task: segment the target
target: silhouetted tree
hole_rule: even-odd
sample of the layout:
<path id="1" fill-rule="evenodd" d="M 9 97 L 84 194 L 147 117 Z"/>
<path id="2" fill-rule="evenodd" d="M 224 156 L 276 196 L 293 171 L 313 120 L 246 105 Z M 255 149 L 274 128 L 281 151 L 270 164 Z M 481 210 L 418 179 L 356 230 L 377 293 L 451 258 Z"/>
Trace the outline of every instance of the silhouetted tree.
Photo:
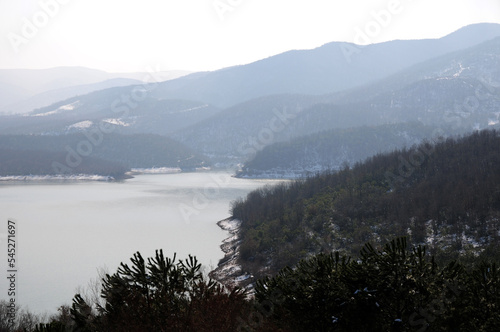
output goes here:
<path id="1" fill-rule="evenodd" d="M 98 305 L 98 314 L 93 314 L 90 306 L 78 293 L 74 298 L 71 312 L 77 325 L 77 330 L 82 331 L 213 331 L 234 331 L 237 325 L 236 319 L 246 305 L 244 292 L 238 289 L 228 291 L 214 280 L 206 280 L 200 270 L 201 266 L 194 256 L 190 256 L 183 261 L 176 261 L 175 254 L 172 259 L 164 257 L 162 250 L 156 252 L 155 257 L 144 260 L 138 251 L 131 259 L 132 265 L 122 263 L 115 274 L 111 275 L 107 274 L 103 280 L 102 295 L 105 301 L 104 305 Z"/>

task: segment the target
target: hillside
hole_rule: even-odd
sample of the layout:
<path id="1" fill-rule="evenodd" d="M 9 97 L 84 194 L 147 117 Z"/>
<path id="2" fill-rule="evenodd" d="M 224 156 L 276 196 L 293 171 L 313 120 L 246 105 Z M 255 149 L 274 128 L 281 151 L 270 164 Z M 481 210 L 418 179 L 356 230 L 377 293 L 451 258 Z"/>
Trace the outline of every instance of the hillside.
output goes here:
<path id="1" fill-rule="evenodd" d="M 132 79 L 118 78 L 114 78 L 95 83 L 64 87 L 46 91 L 32 95 L 26 97 L 16 103 L 5 106 L 0 112 L 3 111 L 8 114 L 23 114 L 28 113 L 36 109 L 48 106 L 59 101 L 74 97 L 75 96 L 87 94 L 96 91 L 116 87 L 135 85 L 140 84 L 140 81 Z"/>
<path id="2" fill-rule="evenodd" d="M 275 273 L 286 265 L 293 266 L 301 259 L 318 252 L 339 250 L 351 254 L 356 254 L 365 242 L 383 243 L 396 236 L 408 236 L 411 243 L 427 245 L 431 252 L 444 261 L 456 258 L 461 253 L 472 257 L 496 255 L 500 240 L 498 225 L 500 214 L 500 136 L 498 131 L 481 131 L 465 137 L 454 139 L 438 140 L 436 144 L 425 143 L 415 147 L 373 157 L 352 167 L 311 177 L 306 180 L 258 190 L 248 194 L 247 199 L 234 202 L 232 209 L 233 217 L 242 221 L 238 233 L 240 241 L 237 257 L 243 270 L 257 277 Z"/>
<path id="3" fill-rule="evenodd" d="M 184 100 L 156 100 L 146 95 L 142 98 L 143 88 L 140 88 L 141 98 L 140 102 L 131 98 L 136 92 L 133 87 L 129 87 L 125 95 L 121 88 L 114 88 L 68 99 L 50 106 L 41 108 L 22 116 L 4 116 L 0 118 L 0 129 L 3 134 L 43 134 L 58 135 L 76 132 L 90 131 L 101 126 L 113 126 L 113 132 L 128 134 L 138 133 L 167 135 L 192 125 L 219 112 L 219 109 L 203 103 Z"/>
<path id="4" fill-rule="evenodd" d="M 426 61 L 381 81 L 338 93 L 319 96 L 297 95 L 275 95 L 252 100 L 229 108 L 176 134 L 176 138 L 193 148 L 218 158 L 225 155 L 235 156 L 240 162 L 253 157 L 255 153 L 270 144 L 288 141 L 294 138 L 334 129 L 342 129 L 409 122 L 420 122 L 424 125 L 440 127 L 444 132 L 452 134 L 457 132 L 483 129 L 499 123 L 499 114 L 500 100 L 498 91 L 500 79 L 500 37 L 473 47 Z M 286 115 L 277 118 L 277 113 Z M 404 144 L 404 139 L 397 144 Z"/>
<path id="5" fill-rule="evenodd" d="M 344 165 L 352 165 L 376 154 L 388 152 L 417 144 L 427 138 L 432 137 L 434 131 L 438 129 L 418 122 L 391 125 L 371 126 L 364 126 L 346 129 L 331 130 L 292 139 L 291 141 L 275 143 L 267 146 L 256 154 L 254 158 L 245 163 L 241 170 L 237 173 L 237 177 L 264 178 L 298 178 L 313 175 L 318 172 L 341 169 Z"/>
<path id="6" fill-rule="evenodd" d="M 140 84 L 146 80 L 151 81 L 151 73 L 110 73 L 99 70 L 82 67 L 57 67 L 45 69 L 0 69 L 0 113 L 26 113 L 38 108 L 46 106 L 65 99 L 103 89 L 114 87 Z M 154 72 L 154 80 L 159 82 L 180 77 L 189 73 L 182 71 Z"/>
<path id="7" fill-rule="evenodd" d="M 288 128 L 304 110 L 319 102 L 325 102 L 329 99 L 322 96 L 298 95 L 298 94 L 275 95 L 258 98 L 226 109 L 206 119 L 173 134 L 173 137 L 194 149 L 219 161 L 237 163 L 247 159 L 265 146 L 284 137 L 291 137 Z"/>
<path id="8" fill-rule="evenodd" d="M 45 162 L 43 169 L 51 167 L 52 161 L 48 156 L 54 153 L 64 156 L 62 165 L 68 167 L 61 167 L 67 171 L 69 167 L 73 173 L 73 164 L 79 164 L 91 159 L 96 158 L 120 164 L 128 170 L 134 168 L 170 167 L 174 168 L 191 169 L 210 165 L 209 159 L 197 154 L 183 145 L 169 138 L 157 135 L 140 134 L 136 135 L 105 134 L 94 132 L 89 135 L 78 133 L 57 136 L 23 135 L 0 135 L 0 149 L 9 149 L 25 155 L 30 151 L 37 151 L 37 156 L 47 153 L 47 157 L 41 158 Z M 9 166 L 14 170 L 25 170 L 27 158 L 19 159 L 19 164 Z M 25 174 L 36 174 L 31 171 Z M 58 157 L 52 160 L 62 159 Z"/>
<path id="9" fill-rule="evenodd" d="M 440 39 L 416 40 L 400 40 L 361 47 L 357 45 L 337 42 L 333 42 L 311 50 L 293 50 L 246 65 L 227 68 L 212 72 L 200 73 L 163 83 L 153 92 L 153 96 L 161 98 L 179 98 L 203 101 L 217 106 L 226 108 L 252 99 L 274 94 L 325 94 L 344 90 L 377 81 L 418 63 L 452 52 L 470 47 L 500 35 L 500 24 L 477 24 L 468 26 Z"/>
<path id="10" fill-rule="evenodd" d="M 386 78 L 419 63 L 478 45 L 494 38 L 500 36 L 500 24 L 477 24 L 468 26 L 440 39 L 415 40 L 403 41 L 399 40 L 360 47 L 352 44 L 333 42 L 311 50 L 296 50 L 287 52 L 245 65 L 226 68 L 211 72 L 195 73 L 175 79 L 160 72 L 149 74 L 168 80 L 157 85 L 150 91 L 149 96 L 154 99 L 180 99 L 197 101 L 218 107 L 225 108 L 260 97 L 276 94 L 305 94 L 318 95 L 341 91 L 363 86 Z M 55 68 L 42 71 L 26 70 L 22 71 L 8 70 L 0 71 L 0 83 L 10 84 L 11 88 L 24 86 L 25 90 L 38 93 L 85 84 L 96 83 L 115 78 L 144 79 L 148 75 L 113 74 L 82 68 Z M 104 104 L 110 105 L 116 98 L 113 88 L 97 91 Z M 350 57 L 346 57 L 343 51 L 345 47 L 357 48 L 359 52 Z M 129 93 L 130 87 L 121 87 L 117 96 Z M 90 108 L 98 105 L 86 105 Z"/>
<path id="11" fill-rule="evenodd" d="M 65 165 L 67 153 L 63 152 L 58 152 L 38 150 L 16 150 L 0 148 L 0 180 L 50 179 L 65 179 L 96 180 L 107 181 L 113 179 L 117 180 L 129 177 L 125 174 L 128 170 L 126 167 L 118 162 L 114 162 L 93 157 L 84 158 L 79 164 L 74 167 L 66 167 L 62 173 L 59 168 L 53 165 Z"/>

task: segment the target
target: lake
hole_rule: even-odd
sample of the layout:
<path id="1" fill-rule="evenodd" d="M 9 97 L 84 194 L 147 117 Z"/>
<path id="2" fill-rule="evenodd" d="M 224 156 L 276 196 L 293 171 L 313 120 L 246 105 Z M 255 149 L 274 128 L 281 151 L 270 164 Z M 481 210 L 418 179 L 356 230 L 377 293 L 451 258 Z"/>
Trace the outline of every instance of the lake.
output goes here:
<path id="1" fill-rule="evenodd" d="M 168 174 L 140 175 L 122 182 L 0 182 L 0 231 L 2 272 L 6 274 L 7 251 L 6 240 L 7 223 L 9 219 L 16 222 L 17 264 L 18 273 L 16 300 L 20 305 L 38 313 L 56 313 L 57 307 L 63 304 L 70 304 L 78 287 L 86 288 L 90 280 L 98 277 L 98 269 L 104 269 L 111 273 L 115 272 L 120 262 L 127 262 L 138 250 L 144 258 L 154 256 L 156 249 L 163 249 L 165 256 L 172 257 L 175 252 L 178 258 L 186 258 L 188 254 L 195 255 L 208 271 L 214 268 L 223 256 L 220 246 L 221 241 L 229 235 L 216 225 L 217 221 L 230 217 L 230 202 L 263 185 L 277 183 L 277 180 L 257 180 L 232 178 L 229 173 L 201 172 Z M 0 299 L 8 300 L 6 277 L 0 283 Z"/>

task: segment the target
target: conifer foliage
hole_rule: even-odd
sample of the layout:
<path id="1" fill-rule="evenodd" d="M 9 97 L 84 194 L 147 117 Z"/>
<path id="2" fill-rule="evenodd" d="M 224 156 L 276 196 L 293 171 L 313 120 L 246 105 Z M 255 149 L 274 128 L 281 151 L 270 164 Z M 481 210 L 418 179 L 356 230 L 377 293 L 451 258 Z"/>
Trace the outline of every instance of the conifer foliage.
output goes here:
<path id="1" fill-rule="evenodd" d="M 493 331 L 500 331 L 500 317 L 498 311 L 500 302 L 499 275 L 500 271 L 496 265 L 484 262 L 469 271 L 460 264 L 453 262 L 441 268 L 434 262 L 434 258 L 425 254 L 425 247 L 408 248 L 406 238 L 396 238 L 379 250 L 375 250 L 372 245 L 366 244 L 361 251 L 359 259 L 353 260 L 339 253 L 321 254 L 299 262 L 295 269 L 284 268 L 275 276 L 256 281 L 256 298 L 263 313 L 268 319 L 267 323 L 273 330 L 290 331 Z"/>
<path id="2" fill-rule="evenodd" d="M 103 280 L 102 296 L 105 301 L 104 305 L 97 305 L 97 311 L 93 312 L 91 308 L 92 304 L 88 304 L 78 293 L 74 298 L 71 312 L 78 327 L 78 331 L 118 331 L 122 332 L 155 331 L 235 331 L 237 322 L 235 318 L 245 305 L 244 292 L 239 290 L 227 291 L 220 285 L 212 280 L 206 280 L 201 271 L 201 265 L 194 256 L 190 256 L 184 260 L 176 261 L 176 255 L 172 259 L 164 257 L 162 250 L 158 250 L 155 257 L 145 260 L 138 251 L 131 259 L 131 265 L 122 263 L 117 272 L 112 275 L 107 275 Z"/>
<path id="3" fill-rule="evenodd" d="M 500 331 L 500 269 L 496 263 L 483 261 L 470 265 L 453 261 L 447 265 L 439 265 L 423 246 L 410 247 L 405 237 L 394 239 L 380 248 L 367 243 L 354 259 L 339 252 L 321 253 L 302 260 L 295 267 L 286 267 L 273 276 L 256 281 L 254 299 L 247 298 L 245 293 L 239 290 L 228 291 L 213 281 L 204 279 L 196 258 L 190 256 L 183 261 L 164 257 L 162 251 L 157 251 L 155 257 L 145 260 L 138 252 L 133 256 L 130 265 L 122 263 L 115 274 L 104 276 L 102 292 L 103 304 L 88 303 L 78 293 L 73 300 L 70 317 L 65 307 L 50 323 L 38 324 L 34 330 L 21 322 L 14 328 L 0 329 L 9 332 L 57 332 L 100 331 L 104 332 L 181 331 L 250 331 L 255 332 L 334 331 L 338 332 L 365 331 L 381 332 L 394 331 L 476 331 L 481 332 Z M 0 312 L 6 307 L 0 304 Z"/>

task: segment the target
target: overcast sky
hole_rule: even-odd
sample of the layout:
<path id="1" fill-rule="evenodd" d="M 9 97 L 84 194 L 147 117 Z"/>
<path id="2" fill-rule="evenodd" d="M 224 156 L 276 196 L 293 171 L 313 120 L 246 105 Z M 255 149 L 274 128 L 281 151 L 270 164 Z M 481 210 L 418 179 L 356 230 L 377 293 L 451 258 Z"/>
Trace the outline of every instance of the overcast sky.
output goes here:
<path id="1" fill-rule="evenodd" d="M 46 68 L 58 66 L 83 66 L 113 72 L 145 71 L 149 67 L 164 70 L 182 69 L 196 71 L 217 69 L 229 66 L 248 63 L 292 49 L 311 49 L 333 41 L 373 43 L 397 39 L 439 38 L 469 24 L 484 22 L 500 23 L 500 0 L 269 0 L 35 0 L 0 0 L 0 68 Z"/>

